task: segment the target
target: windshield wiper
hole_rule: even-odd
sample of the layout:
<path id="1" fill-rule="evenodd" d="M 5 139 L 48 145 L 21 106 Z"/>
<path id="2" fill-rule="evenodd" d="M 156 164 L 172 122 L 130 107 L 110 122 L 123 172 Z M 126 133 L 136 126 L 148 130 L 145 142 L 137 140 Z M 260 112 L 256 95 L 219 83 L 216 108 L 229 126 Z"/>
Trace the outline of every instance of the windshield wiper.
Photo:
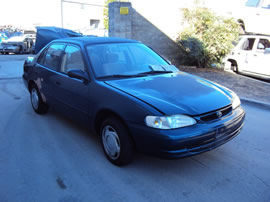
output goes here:
<path id="1" fill-rule="evenodd" d="M 173 71 L 161 70 L 154 70 L 156 71 L 152 70 L 150 71 L 138 73 L 138 75 L 145 75 L 160 74 L 173 73 Z"/>
<path id="2" fill-rule="evenodd" d="M 173 71 L 159 70 L 155 70 L 157 71 L 150 70 L 152 71 L 143 72 L 136 74 L 127 75 L 121 74 L 109 75 L 98 77 L 98 79 L 116 78 L 125 78 L 140 77 L 147 75 L 159 74 L 172 73 L 173 73 Z"/>
<path id="3" fill-rule="evenodd" d="M 98 77 L 98 79 L 115 78 L 129 78 L 138 76 L 136 75 L 126 75 L 120 74 L 116 74 L 114 75 L 109 75 Z"/>

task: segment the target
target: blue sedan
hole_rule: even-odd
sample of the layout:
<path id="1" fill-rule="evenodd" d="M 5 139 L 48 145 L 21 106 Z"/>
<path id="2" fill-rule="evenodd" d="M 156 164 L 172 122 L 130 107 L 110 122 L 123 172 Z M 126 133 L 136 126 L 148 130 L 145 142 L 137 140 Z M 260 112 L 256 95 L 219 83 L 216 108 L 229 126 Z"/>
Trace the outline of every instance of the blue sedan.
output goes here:
<path id="1" fill-rule="evenodd" d="M 227 88 L 203 79 L 180 71 L 168 61 L 140 42 L 133 40 L 116 38 L 88 37 L 78 37 L 54 40 L 45 47 L 33 58 L 29 57 L 25 62 L 24 67 L 23 80 L 30 93 L 30 98 L 34 111 L 40 114 L 46 113 L 49 108 L 53 108 L 79 122 L 87 125 L 92 133 L 99 134 L 104 152 L 109 161 L 116 165 L 124 165 L 130 163 L 133 159 L 135 151 L 156 155 L 167 158 L 178 158 L 197 154 L 211 150 L 227 142 L 239 134 L 244 122 L 245 113 L 236 94 Z"/>

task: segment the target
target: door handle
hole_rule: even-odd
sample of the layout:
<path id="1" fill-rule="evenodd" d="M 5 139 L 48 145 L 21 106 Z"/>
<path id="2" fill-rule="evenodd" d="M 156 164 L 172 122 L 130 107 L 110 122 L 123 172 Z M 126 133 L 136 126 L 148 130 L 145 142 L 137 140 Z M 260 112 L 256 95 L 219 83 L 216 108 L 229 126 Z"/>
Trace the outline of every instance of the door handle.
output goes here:
<path id="1" fill-rule="evenodd" d="M 60 85 L 62 84 L 58 81 L 56 81 L 55 83 L 56 85 Z"/>

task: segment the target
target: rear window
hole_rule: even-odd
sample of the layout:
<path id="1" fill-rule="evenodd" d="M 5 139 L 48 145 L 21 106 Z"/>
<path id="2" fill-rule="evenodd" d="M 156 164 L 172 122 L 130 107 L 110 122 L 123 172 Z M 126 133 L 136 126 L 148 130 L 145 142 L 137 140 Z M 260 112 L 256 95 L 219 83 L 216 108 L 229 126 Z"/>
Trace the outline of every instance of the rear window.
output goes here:
<path id="1" fill-rule="evenodd" d="M 260 0 L 248 0 L 245 5 L 249 7 L 257 7 L 259 4 Z"/>

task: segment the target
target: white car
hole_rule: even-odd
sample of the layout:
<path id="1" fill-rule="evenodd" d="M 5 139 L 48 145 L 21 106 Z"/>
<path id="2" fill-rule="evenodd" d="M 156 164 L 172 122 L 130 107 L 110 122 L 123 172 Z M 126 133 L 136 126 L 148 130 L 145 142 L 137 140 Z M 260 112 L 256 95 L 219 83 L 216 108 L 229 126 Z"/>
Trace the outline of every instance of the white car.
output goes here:
<path id="1" fill-rule="evenodd" d="M 224 59 L 225 65 L 225 69 L 231 68 L 233 71 L 257 77 L 266 79 L 270 79 L 270 36 L 256 35 L 242 35 L 238 43 L 229 55 Z"/>
<path id="2" fill-rule="evenodd" d="M 269 24 L 270 14 L 270 0 L 247 0 L 244 7 L 239 8 L 235 8 L 232 14 L 235 19 L 239 22 L 242 28 L 245 33 L 252 33 L 270 35 L 270 28 Z"/>

